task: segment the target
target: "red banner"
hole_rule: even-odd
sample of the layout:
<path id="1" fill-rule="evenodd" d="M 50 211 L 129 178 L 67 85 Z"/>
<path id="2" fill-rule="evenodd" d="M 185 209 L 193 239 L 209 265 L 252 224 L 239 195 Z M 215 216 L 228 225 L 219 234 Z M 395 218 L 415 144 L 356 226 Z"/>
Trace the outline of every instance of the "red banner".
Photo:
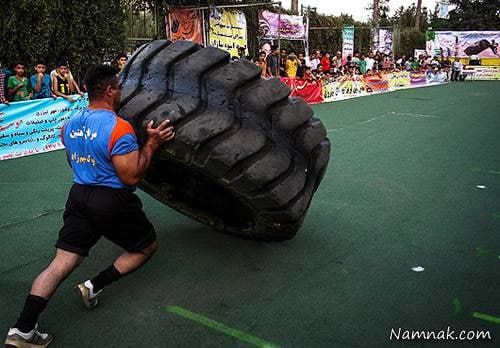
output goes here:
<path id="1" fill-rule="evenodd" d="M 324 100 L 322 92 L 322 85 L 321 81 L 310 81 L 305 79 L 297 78 L 288 78 L 282 77 L 281 79 L 285 84 L 291 88 L 292 92 L 289 96 L 295 96 L 303 98 L 307 102 L 311 104 L 322 103 Z"/>
<path id="2" fill-rule="evenodd" d="M 202 19 L 199 10 L 186 10 L 176 9 L 178 10 L 173 10 L 168 14 L 169 32 L 169 36 L 172 41 L 181 40 L 189 40 L 201 44 L 203 43 L 202 29 Z"/>
<path id="3" fill-rule="evenodd" d="M 389 87 L 389 83 L 387 79 L 381 75 L 377 74 L 378 75 L 365 75 L 363 78 L 366 84 L 366 85 L 368 92 L 383 92 L 387 91 Z"/>

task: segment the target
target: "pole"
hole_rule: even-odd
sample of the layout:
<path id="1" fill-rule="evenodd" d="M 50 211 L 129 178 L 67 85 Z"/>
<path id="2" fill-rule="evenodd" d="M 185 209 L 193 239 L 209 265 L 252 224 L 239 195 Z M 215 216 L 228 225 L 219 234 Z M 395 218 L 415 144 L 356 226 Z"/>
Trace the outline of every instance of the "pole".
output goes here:
<path id="1" fill-rule="evenodd" d="M 278 70 L 278 77 L 280 77 L 281 59 L 281 5 L 278 10 L 278 53 L 278 60 L 277 64 Z"/>
<path id="2" fill-rule="evenodd" d="M 273 1 L 269 2 L 264 2 L 248 4 L 232 5 L 215 5 L 198 7 L 188 6 L 175 6 L 175 8 L 180 9 L 201 10 L 205 10 L 213 8 L 234 8 L 251 7 L 265 5 L 275 5 L 277 4 L 281 6 L 281 1 Z"/>
<path id="3" fill-rule="evenodd" d="M 310 17 L 309 19 L 310 13 L 310 6 L 308 6 L 306 12 L 306 18 L 307 36 L 305 42 L 304 48 L 305 50 L 305 57 L 309 58 L 309 33 Z"/>

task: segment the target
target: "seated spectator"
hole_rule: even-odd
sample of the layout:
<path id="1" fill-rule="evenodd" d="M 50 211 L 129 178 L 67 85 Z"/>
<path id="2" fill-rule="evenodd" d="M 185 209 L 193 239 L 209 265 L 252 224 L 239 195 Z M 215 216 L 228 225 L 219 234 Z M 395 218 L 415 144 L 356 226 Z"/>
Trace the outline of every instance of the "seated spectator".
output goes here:
<path id="1" fill-rule="evenodd" d="M 33 99 L 40 99 L 52 97 L 56 98 L 56 96 L 52 93 L 51 88 L 51 80 L 49 74 L 45 74 L 46 68 L 46 64 L 44 60 L 38 60 L 37 65 L 36 63 L 35 70 L 37 72 L 30 77 L 30 85 L 33 92 Z"/>
<path id="2" fill-rule="evenodd" d="M 330 57 L 330 53 L 326 51 L 325 52 L 320 62 L 323 66 L 324 71 L 328 71 L 330 68 L 331 62 Z"/>
<path id="3" fill-rule="evenodd" d="M 28 78 L 24 77 L 24 63 L 19 62 L 14 65 L 14 69 L 15 75 L 10 77 L 9 78 L 7 87 L 8 87 L 9 96 L 13 102 L 24 101 L 31 99 L 31 90 Z"/>
<path id="4" fill-rule="evenodd" d="M 359 52 L 355 51 L 357 52 L 354 52 L 354 57 L 352 57 L 352 62 L 356 64 L 356 65 L 359 64 L 360 59 L 359 56 Z"/>
<path id="5" fill-rule="evenodd" d="M 69 96 L 75 92 L 83 96 L 83 94 L 74 80 L 69 70 L 67 61 L 61 59 L 57 64 L 54 76 L 52 78 L 52 88 L 53 92 L 56 96 L 61 97 L 73 103 L 75 100 Z"/>
<path id="6" fill-rule="evenodd" d="M 322 78 L 324 74 L 323 67 L 323 65 L 322 64 L 318 64 L 317 69 L 313 71 L 312 72 L 317 79 Z"/>
<path id="7" fill-rule="evenodd" d="M 310 66 L 312 70 L 316 70 L 318 65 L 319 63 L 320 65 L 320 60 L 317 52 L 313 52 L 310 56 L 309 60 Z"/>
<path id="8" fill-rule="evenodd" d="M 312 72 L 311 67 L 306 66 L 304 72 L 304 79 L 308 82 L 317 82 L 317 79 Z"/>

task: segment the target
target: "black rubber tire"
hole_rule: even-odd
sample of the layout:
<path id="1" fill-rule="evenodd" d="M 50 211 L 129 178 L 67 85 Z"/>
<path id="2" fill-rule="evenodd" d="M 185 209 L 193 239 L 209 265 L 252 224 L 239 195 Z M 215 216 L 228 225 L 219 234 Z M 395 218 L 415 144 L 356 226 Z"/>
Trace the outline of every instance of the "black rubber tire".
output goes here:
<path id="1" fill-rule="evenodd" d="M 184 214 L 224 232 L 254 239 L 282 241 L 292 238 L 301 226 L 312 198 L 326 170 L 330 155 L 330 145 L 324 126 L 315 118 L 309 105 L 300 98 L 289 98 L 290 89 L 278 79 L 261 79 L 261 69 L 247 60 L 230 62 L 229 53 L 213 47 L 203 48 L 189 41 L 177 41 L 173 43 L 159 39 L 143 46 L 132 56 L 121 74 L 122 96 L 119 114 L 133 125 L 141 142 L 146 141 L 145 124 L 152 118 L 156 124 L 167 118 L 173 122 L 176 134 L 175 139 L 158 150 L 151 166 L 138 187 L 158 200 Z"/>

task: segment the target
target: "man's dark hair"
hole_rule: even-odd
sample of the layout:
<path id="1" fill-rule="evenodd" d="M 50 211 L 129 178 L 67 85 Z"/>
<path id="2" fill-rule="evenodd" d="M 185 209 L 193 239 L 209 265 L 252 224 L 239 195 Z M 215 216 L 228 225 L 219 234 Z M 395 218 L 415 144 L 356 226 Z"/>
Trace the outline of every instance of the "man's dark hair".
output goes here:
<path id="1" fill-rule="evenodd" d="M 65 59 L 59 59 L 56 64 L 56 68 L 57 66 L 58 68 L 62 66 L 68 66 L 68 61 Z"/>
<path id="2" fill-rule="evenodd" d="M 101 97 L 103 96 L 104 92 L 108 86 L 114 86 L 117 82 L 117 71 L 113 67 L 106 65 L 93 65 L 87 72 L 84 79 L 86 87 L 90 100 Z"/>
<path id="3" fill-rule="evenodd" d="M 36 63 L 35 66 L 39 65 L 43 65 L 45 66 L 47 65 L 45 60 L 43 59 L 39 59 L 35 61 L 37 62 Z"/>
<path id="4" fill-rule="evenodd" d="M 16 61 L 13 66 L 14 68 L 18 66 L 19 65 L 25 66 L 25 64 L 21 61 Z"/>
<path id="5" fill-rule="evenodd" d="M 124 53 L 120 53 L 116 56 L 115 60 L 117 61 L 122 58 L 128 58 L 126 54 Z"/>

